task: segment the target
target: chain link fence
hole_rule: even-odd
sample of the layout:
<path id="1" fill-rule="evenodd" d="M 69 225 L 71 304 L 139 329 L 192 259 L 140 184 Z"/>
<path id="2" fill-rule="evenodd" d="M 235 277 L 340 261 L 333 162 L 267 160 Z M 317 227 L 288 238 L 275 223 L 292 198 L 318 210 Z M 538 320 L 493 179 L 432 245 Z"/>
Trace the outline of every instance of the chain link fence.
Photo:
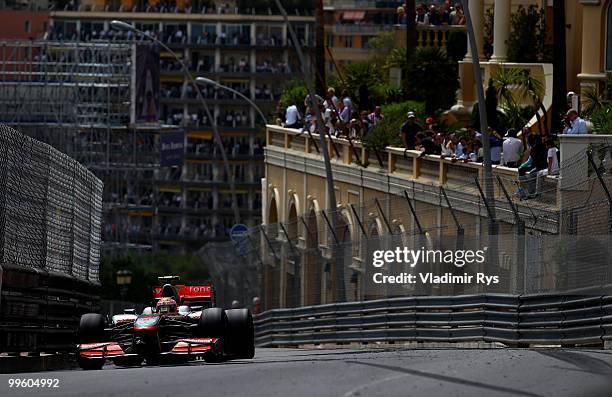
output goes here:
<path id="1" fill-rule="evenodd" d="M 97 283 L 99 274 L 102 182 L 76 161 L 66 155 L 7 126 L 0 126 L 0 264 L 24 268 L 43 270 L 73 277 L 77 279 Z"/>
<path id="2" fill-rule="evenodd" d="M 260 297 L 263 310 L 281 307 L 296 307 L 350 301 L 359 301 L 418 295 L 441 296 L 486 293 L 521 294 L 567 292 L 588 289 L 590 293 L 604 293 L 612 278 L 608 268 L 612 244 L 612 199 L 609 194 L 612 189 L 612 145 L 595 145 L 562 163 L 563 184 L 558 178 L 539 174 L 499 177 L 489 180 L 467 180 L 444 187 L 415 183 L 407 186 L 403 194 L 387 194 L 383 197 L 363 202 L 339 206 L 337 210 L 308 211 L 299 215 L 294 208 L 289 210 L 286 221 L 252 227 L 242 243 L 218 243 L 204 247 L 200 255 L 208 265 L 219 270 L 212 272 L 218 290 L 230 301 L 235 299 L 248 305 L 254 297 Z M 487 183 L 493 184 L 495 195 L 494 212 L 482 193 Z M 414 267 L 404 255 L 405 251 L 420 252 L 421 258 Z M 465 255 L 469 252 L 481 254 L 484 260 L 467 262 Z M 400 282 L 380 282 L 383 276 L 399 276 Z M 447 277 L 451 282 L 430 282 L 436 276 Z M 488 282 L 485 276 L 496 277 L 497 282 Z M 421 281 L 421 275 L 432 278 Z M 412 274 L 416 282 L 408 282 Z M 480 273 L 484 280 L 476 280 Z"/>
<path id="3" fill-rule="evenodd" d="M 73 350 L 74 337 L 81 313 L 98 311 L 99 293 L 100 236 L 103 183 L 75 160 L 43 143 L 22 134 L 4 125 L 0 125 L 0 352 L 55 352 Z"/>

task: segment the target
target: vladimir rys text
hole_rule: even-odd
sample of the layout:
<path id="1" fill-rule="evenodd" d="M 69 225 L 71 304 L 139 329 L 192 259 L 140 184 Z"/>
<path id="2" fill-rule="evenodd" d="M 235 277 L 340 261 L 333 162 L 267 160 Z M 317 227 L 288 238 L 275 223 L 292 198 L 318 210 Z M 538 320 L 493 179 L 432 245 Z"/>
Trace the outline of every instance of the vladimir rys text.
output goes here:
<path id="1" fill-rule="evenodd" d="M 397 264 L 413 268 L 420 264 L 428 264 L 451 265 L 459 268 L 473 264 L 484 264 L 487 247 L 480 250 L 430 250 L 423 247 L 418 250 L 412 250 L 405 247 L 398 247 L 394 250 L 380 250 L 374 251 L 372 265 L 376 268 L 382 268 L 386 265 Z M 447 273 L 437 274 L 430 272 L 421 272 L 413 274 L 406 271 L 398 274 L 386 275 L 381 272 L 373 274 L 373 283 L 378 284 L 415 284 L 419 282 L 425 284 L 483 284 L 490 285 L 499 283 L 499 275 L 490 275 L 480 272 L 473 274 L 464 273 L 460 274 Z"/>

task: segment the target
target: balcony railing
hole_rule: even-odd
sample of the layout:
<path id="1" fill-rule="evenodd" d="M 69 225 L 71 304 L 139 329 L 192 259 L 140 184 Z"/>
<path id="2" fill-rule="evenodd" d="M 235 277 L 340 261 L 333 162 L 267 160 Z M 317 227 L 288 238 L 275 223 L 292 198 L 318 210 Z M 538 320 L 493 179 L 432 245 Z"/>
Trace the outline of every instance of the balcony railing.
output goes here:
<path id="1" fill-rule="evenodd" d="M 465 32 L 465 25 L 441 25 L 437 26 L 429 25 L 417 25 L 417 45 L 420 47 L 433 47 L 445 49 L 447 45 L 451 32 Z M 406 45 L 406 25 L 395 25 L 395 35 L 397 46 L 401 47 Z"/>
<path id="2" fill-rule="evenodd" d="M 333 26 L 332 31 L 335 34 L 355 34 L 374 35 L 384 31 L 389 31 L 393 30 L 393 25 L 355 24 L 337 24 Z"/>

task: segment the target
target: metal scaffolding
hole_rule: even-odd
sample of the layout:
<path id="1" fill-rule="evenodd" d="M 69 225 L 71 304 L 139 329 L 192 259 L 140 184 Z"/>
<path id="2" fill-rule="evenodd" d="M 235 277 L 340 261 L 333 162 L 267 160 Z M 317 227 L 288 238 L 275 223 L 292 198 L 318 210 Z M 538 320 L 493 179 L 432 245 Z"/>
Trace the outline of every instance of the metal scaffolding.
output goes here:
<path id="1" fill-rule="evenodd" d="M 133 233 L 142 228 L 151 229 L 153 211 L 141 208 L 150 206 L 155 171 L 159 168 L 159 132 L 163 127 L 156 125 L 135 127 L 129 124 L 131 93 L 131 69 L 132 45 L 125 43 L 98 43 L 31 41 L 1 41 L 0 46 L 0 122 L 11 126 L 36 139 L 47 143 L 82 163 L 104 181 L 105 241 L 111 247 L 119 245 L 132 248 L 147 248 L 151 246 L 151 233 Z"/>

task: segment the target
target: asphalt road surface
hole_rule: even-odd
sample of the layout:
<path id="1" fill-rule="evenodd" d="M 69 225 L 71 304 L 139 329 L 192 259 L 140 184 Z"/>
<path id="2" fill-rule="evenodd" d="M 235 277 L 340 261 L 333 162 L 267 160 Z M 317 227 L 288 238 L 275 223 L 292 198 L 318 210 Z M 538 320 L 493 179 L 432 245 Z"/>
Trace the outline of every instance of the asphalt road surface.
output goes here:
<path id="1" fill-rule="evenodd" d="M 612 396 L 612 352 L 597 350 L 534 349 L 497 349 L 481 350 L 435 349 L 431 350 L 373 349 L 257 349 L 256 359 L 214 364 L 196 362 L 185 365 L 132 368 L 118 368 L 108 364 L 100 371 L 72 370 L 22 374 L 0 375 L 0 396 L 144 396 L 151 397 L 202 396 L 283 396 L 296 397 L 331 396 L 338 397 L 361 396 L 471 396 L 583 396 L 587 397 Z M 59 380 L 57 388 L 8 388 L 9 378 L 55 378 Z"/>

